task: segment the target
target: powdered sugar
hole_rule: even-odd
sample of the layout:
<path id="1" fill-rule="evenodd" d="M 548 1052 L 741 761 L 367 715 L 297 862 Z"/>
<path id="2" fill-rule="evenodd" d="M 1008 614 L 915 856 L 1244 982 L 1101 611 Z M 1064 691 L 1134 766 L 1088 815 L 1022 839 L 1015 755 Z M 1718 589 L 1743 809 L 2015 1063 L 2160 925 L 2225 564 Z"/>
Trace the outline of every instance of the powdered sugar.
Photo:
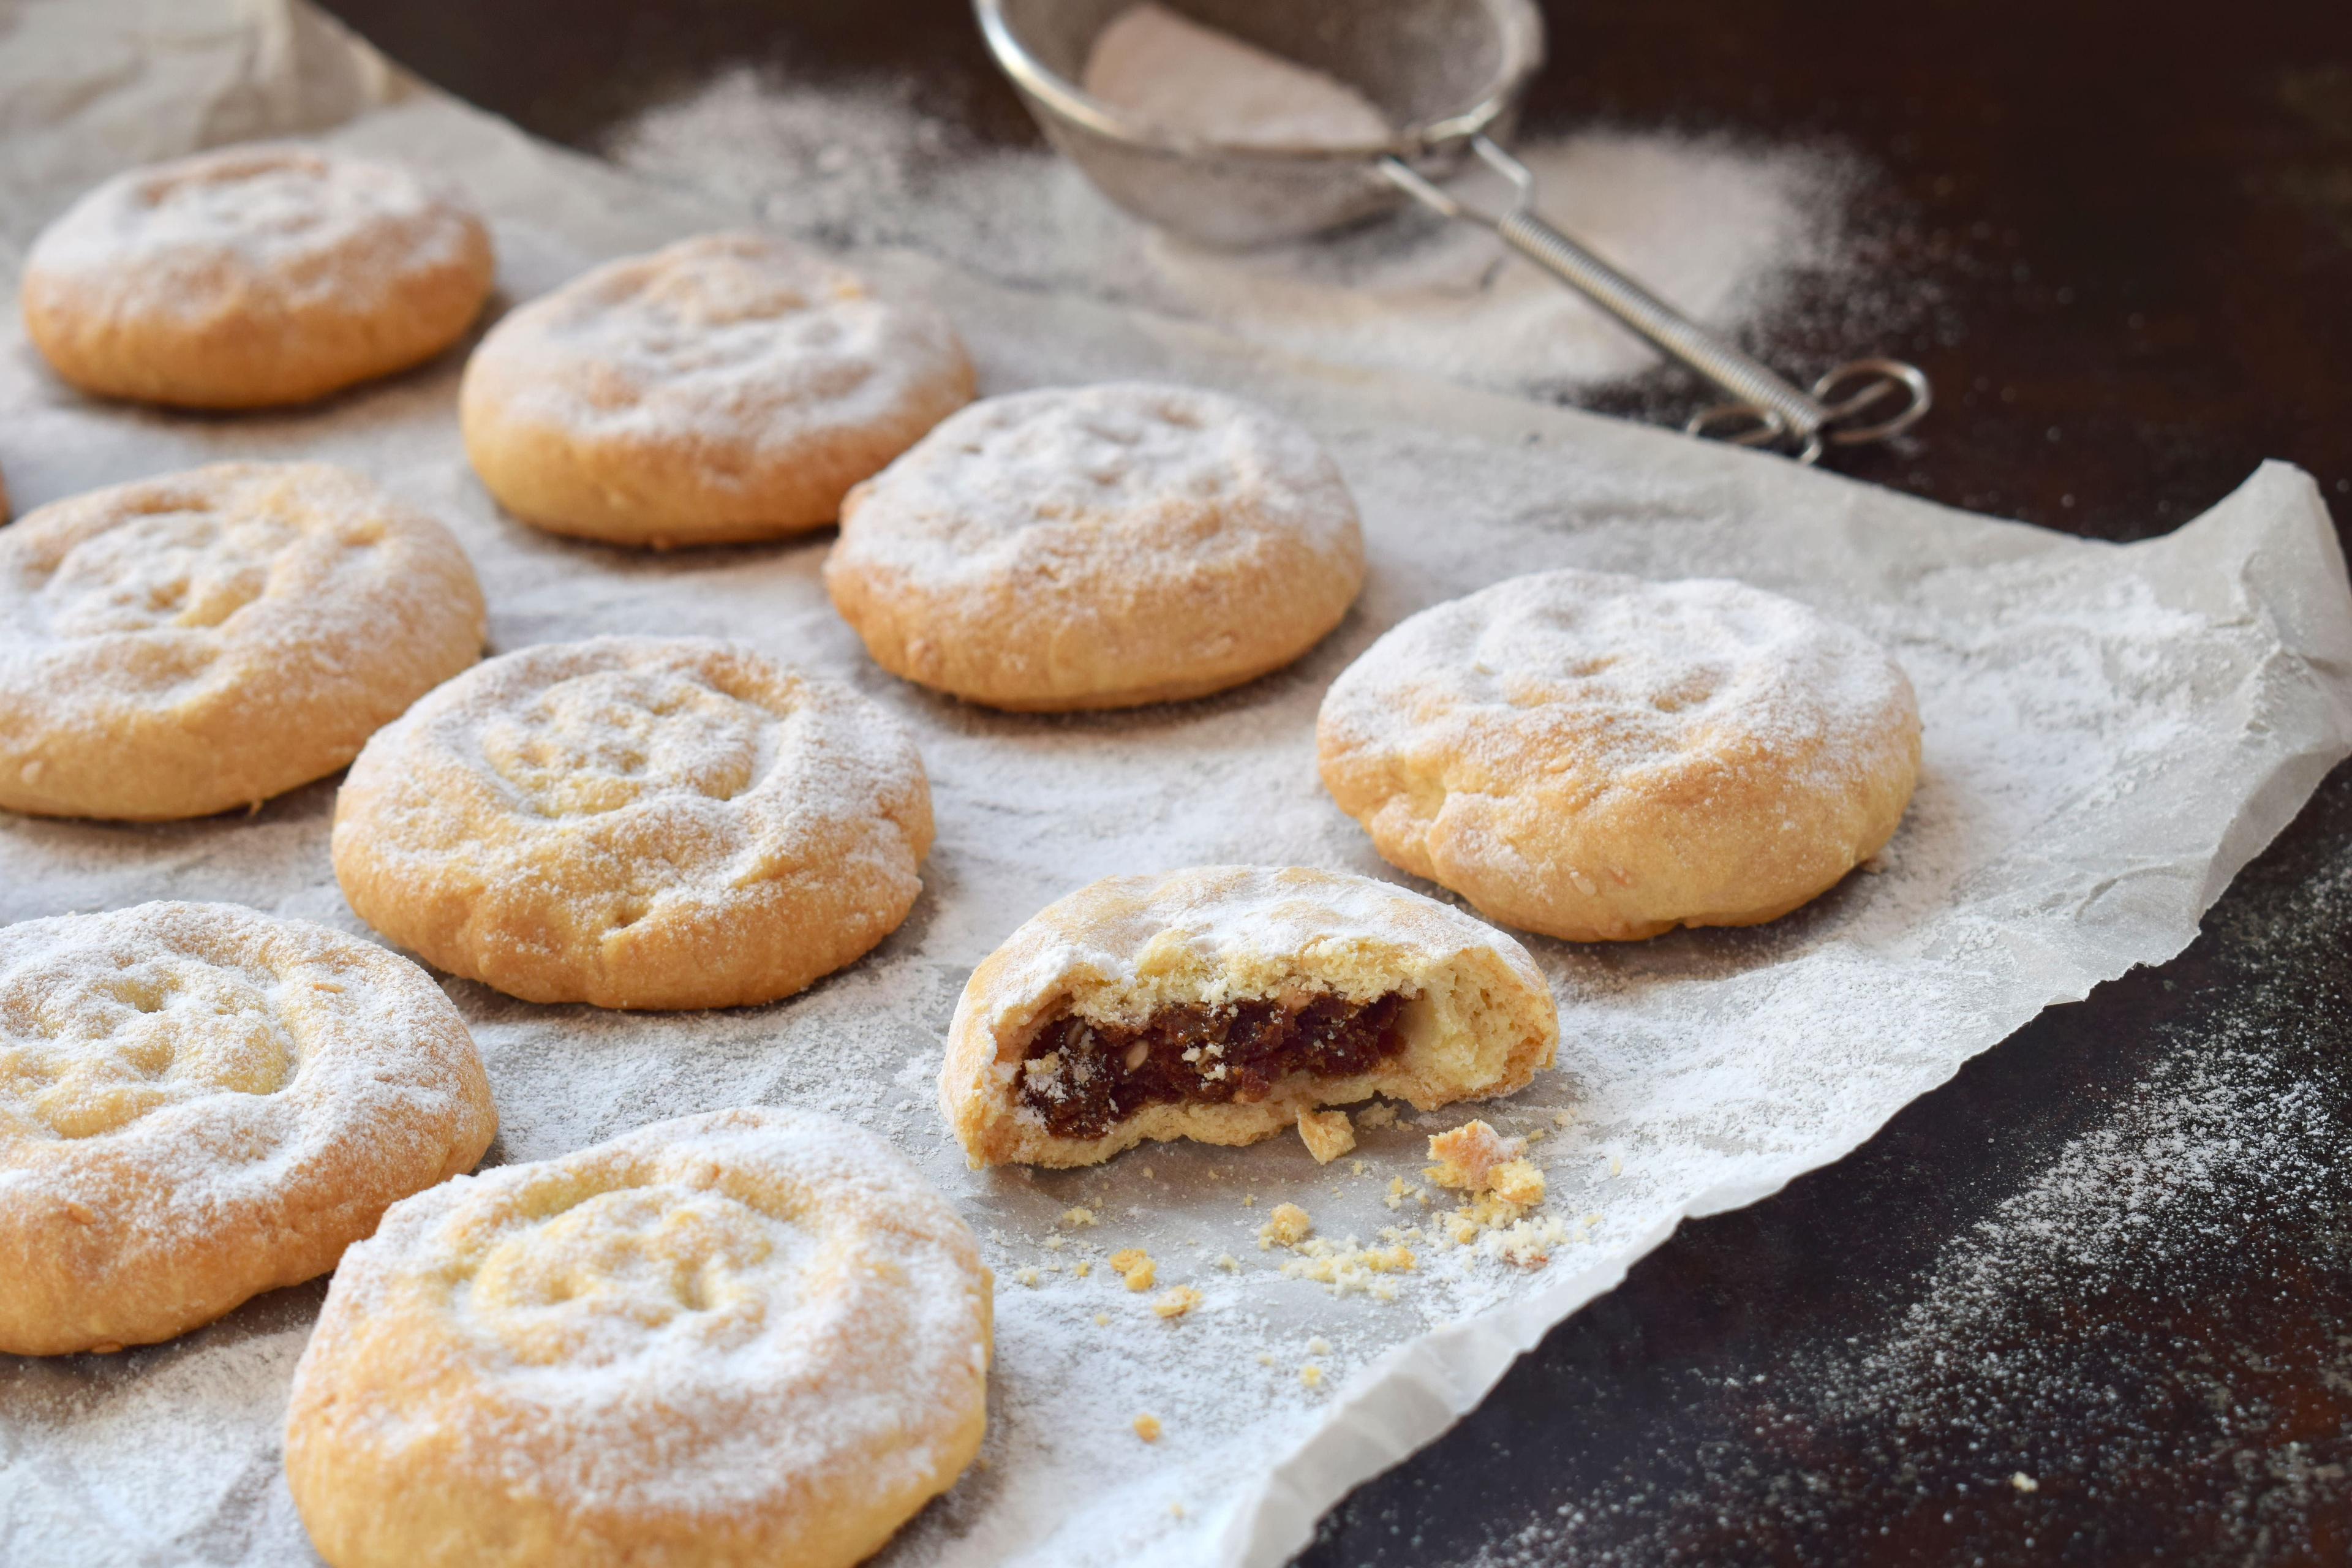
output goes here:
<path id="1" fill-rule="evenodd" d="M 26 262 L 54 288 L 87 293 L 89 310 L 201 321 L 258 297 L 289 311 L 325 306 L 360 315 L 397 305 L 401 283 L 418 271 L 458 265 L 477 242 L 471 222 L 438 182 L 407 166 L 295 144 L 262 144 L 229 148 L 121 175 L 98 186 L 40 235 Z"/>
<path id="2" fill-rule="evenodd" d="M 1433 373 L 1482 385 L 1557 392 L 1628 376 L 1657 363 L 1652 350 L 1479 230 L 1411 213 L 1296 245 L 1242 254 L 1208 251 L 1155 233 L 1118 211 L 1052 153 L 975 147 L 952 123 L 927 111 L 918 84 L 887 78 L 849 84 L 777 79 L 741 67 L 619 129 L 607 146 L 619 162 L 661 179 L 754 205 L 768 225 L 829 244 L 909 245 L 1006 282 L 1073 290 L 1209 321 L 1329 363 Z M 1849 258 L 1842 209 L 1858 170 L 1834 153 L 1794 147 L 1759 147 L 1670 132 L 1598 129 L 1516 149 L 1538 177 L 1546 215 L 1696 319 L 1733 332 L 1773 321 L 1797 278 L 1813 278 L 1850 302 L 1864 290 Z"/>
<path id="3" fill-rule="evenodd" d="M 1095 37 L 1082 81 L 1087 92 L 1155 130 L 1244 146 L 1328 148 L 1376 147 L 1387 142 L 1391 129 L 1378 109 L 1352 87 L 1192 21 L 1160 5 L 1147 3 L 1126 9 Z"/>

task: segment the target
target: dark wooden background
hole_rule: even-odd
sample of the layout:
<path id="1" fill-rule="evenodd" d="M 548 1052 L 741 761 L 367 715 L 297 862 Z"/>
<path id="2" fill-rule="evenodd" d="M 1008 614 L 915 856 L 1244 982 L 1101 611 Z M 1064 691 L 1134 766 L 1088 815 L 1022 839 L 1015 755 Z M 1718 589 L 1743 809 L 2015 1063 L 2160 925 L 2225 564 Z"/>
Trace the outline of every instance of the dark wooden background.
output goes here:
<path id="1" fill-rule="evenodd" d="M 2226 895 L 2187 955 L 2046 1015 L 1911 1108 L 1853 1156 L 1747 1210 L 1688 1226 L 1616 1290 L 1553 1332 L 1455 1432 L 1335 1510 L 1303 1562 L 1319 1567 L 1481 1563 L 2346 1563 L 2352 1556 L 2352 776 L 2344 769 Z M 1848 461 L 1848 472 L 1952 503 L 2118 541 L 2166 531 L 2223 495 L 2265 457 L 2302 463 L 2352 518 L 2352 5 L 1842 0 L 1550 0 L 1553 58 L 1529 105 L 1536 133 L 1601 121 L 1846 146 L 1879 170 L 1854 213 L 1864 247 L 1902 304 L 1891 342 L 1933 374 L 1943 404 L 1914 444 Z M 543 135 L 591 149 L 615 122 L 735 63 L 919 76 L 925 106 L 991 142 L 1034 140 L 957 0 L 328 0 L 328 6 L 416 72 Z M 1967 1354 L 1920 1366 L 1969 1258 L 2016 1266 Z M 1755 345 L 1801 370 L 1842 358 L 1833 297 Z M 1610 411 L 1662 416 L 1688 406 L 1694 389 L 1663 372 L 1591 397 Z M 2089 1148 L 2133 1179 L 2049 1194 L 2053 1173 Z M 2018 1212 L 2053 1202 L 2062 1225 L 2038 1243 Z"/>

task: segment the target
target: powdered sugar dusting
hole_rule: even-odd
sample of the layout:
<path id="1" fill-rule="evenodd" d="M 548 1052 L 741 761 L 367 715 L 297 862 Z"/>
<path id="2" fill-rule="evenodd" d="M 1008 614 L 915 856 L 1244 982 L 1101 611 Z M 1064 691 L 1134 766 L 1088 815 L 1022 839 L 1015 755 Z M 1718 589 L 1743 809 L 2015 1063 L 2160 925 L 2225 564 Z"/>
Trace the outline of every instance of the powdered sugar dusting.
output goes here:
<path id="1" fill-rule="evenodd" d="M 1320 71 L 1301 67 L 1215 29 L 1201 26 L 1160 5 L 1148 3 L 1129 7 L 1105 26 L 1091 47 L 1082 79 L 1086 91 L 1155 129 L 1238 145 L 1337 148 L 1376 146 L 1387 141 L 1390 128 L 1379 110 L 1359 91 Z"/>

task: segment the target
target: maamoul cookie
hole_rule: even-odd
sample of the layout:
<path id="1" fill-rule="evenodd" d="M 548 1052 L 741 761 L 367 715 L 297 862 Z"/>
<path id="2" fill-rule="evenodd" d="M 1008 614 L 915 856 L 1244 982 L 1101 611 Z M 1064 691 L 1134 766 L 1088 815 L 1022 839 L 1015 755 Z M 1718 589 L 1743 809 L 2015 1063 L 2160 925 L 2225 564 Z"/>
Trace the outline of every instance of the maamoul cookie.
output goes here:
<path id="1" fill-rule="evenodd" d="M 0 1352 L 53 1355 L 163 1341 L 219 1317 L 252 1296 L 331 1270 L 348 1245 L 372 1233 L 388 1205 L 476 1164 L 498 1124 L 482 1064 L 456 1008 L 416 966 L 362 940 L 228 904 L 152 903 L 115 912 L 28 921 L 0 931 Z"/>
<path id="2" fill-rule="evenodd" d="M 478 657 L 484 633 L 484 604 L 469 562 L 447 530 L 350 471 L 326 465 L 224 463 L 54 501 L 0 531 L 0 807 L 34 814 L 159 821 L 254 805 L 346 765 L 375 729 Z"/>
<path id="3" fill-rule="evenodd" d="M 992 1336 L 992 1282 L 971 1234 L 945 1200 L 878 1138 L 807 1112 L 753 1108 L 676 1119 L 560 1159 L 495 1169 L 396 1205 L 374 1237 L 347 1254 L 294 1378 L 285 1442 L 287 1479 L 313 1545 L 333 1568 L 845 1568 L 877 1550 L 905 1520 L 953 1483 L 981 1447 Z"/>
<path id="4" fill-rule="evenodd" d="M 840 536 L 823 569 L 829 595 L 878 664 L 899 676 L 982 704 L 1023 711 L 1110 708 L 1192 698 L 1245 682 L 1295 660 L 1339 624 L 1362 585 L 1365 558 L 1355 505 L 1335 464 L 1307 432 L 1238 400 L 1183 387 L 1116 384 L 1038 391 L 986 400 L 953 416 L 844 503 Z"/>
<path id="5" fill-rule="evenodd" d="M 423 362 L 454 342 L 477 317 L 492 284 L 495 259 L 484 224 L 452 194 L 404 166 L 297 143 L 254 143 L 224 148 L 123 174 L 89 192 L 38 236 L 26 263 L 20 299 L 28 335 L 61 377 L 89 393 L 193 407 L 239 408 L 302 402 Z"/>
<path id="6" fill-rule="evenodd" d="M 946 318 L 922 304 L 877 300 L 856 275 L 781 242 L 750 233 L 705 236 L 604 266 L 509 314 L 488 333 L 467 363 L 459 398 L 464 439 L 474 468 L 491 494 L 518 518 L 555 532 L 654 547 L 777 538 L 834 522 L 846 490 L 896 457 L 973 394 L 973 372 Z"/>
<path id="7" fill-rule="evenodd" d="M 1677 925 L 1749 925 L 1780 917 L 1829 888 L 1892 837 L 1917 780 L 1921 730 L 1913 689 L 1900 667 L 1873 640 L 1793 601 L 1730 581 L 1651 582 L 1573 569 L 1520 577 L 1422 612 L 1391 629 L 1331 685 L 1318 721 L 1321 778 L 1340 807 L 1363 824 L 1386 859 L 1458 892 L 1491 919 L 1575 942 L 1648 938 Z"/>
<path id="8" fill-rule="evenodd" d="M 607 637 L 528 648 L 491 659 L 434 691 L 369 742 L 339 794 L 331 840 L 334 871 L 352 907 L 374 928 L 442 968 L 528 1000 L 645 1009 L 743 1005 L 787 995 L 864 953 L 901 923 L 921 889 L 917 869 L 933 837 L 928 782 L 911 741 L 889 714 L 845 689 L 788 672 L 746 647 L 700 638 Z"/>
<path id="9" fill-rule="evenodd" d="M 1386 1094 L 1426 1110 L 1462 1099 L 1515 1092 L 1553 1061 L 1559 1031 L 1549 986 L 1519 943 L 1458 910 L 1386 882 L 1304 868 L 1206 867 L 1164 875 L 1107 878 L 1055 902 L 1024 925 L 971 975 L 953 1019 L 940 1083 L 941 1110 L 974 1166 L 1015 1163 L 1066 1167 L 1097 1163 L 1148 1139 L 1243 1144 L 1290 1128 L 1314 1109 Z"/>

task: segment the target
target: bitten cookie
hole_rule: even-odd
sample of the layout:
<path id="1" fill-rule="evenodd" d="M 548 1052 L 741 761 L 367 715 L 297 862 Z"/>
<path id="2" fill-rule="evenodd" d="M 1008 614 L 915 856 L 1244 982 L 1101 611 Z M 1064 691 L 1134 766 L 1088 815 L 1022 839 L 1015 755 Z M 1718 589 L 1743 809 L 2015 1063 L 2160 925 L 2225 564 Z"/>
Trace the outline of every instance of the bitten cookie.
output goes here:
<path id="1" fill-rule="evenodd" d="M 368 744 L 339 794 L 331 844 L 335 872 L 351 907 L 377 930 L 442 968 L 528 1000 L 644 1009 L 745 1005 L 789 994 L 866 952 L 902 921 L 921 889 L 917 869 L 933 837 L 928 782 L 911 741 L 886 711 L 843 688 L 788 672 L 745 647 L 711 640 L 611 637 L 529 648 L 492 659 L 434 691 Z"/>
<path id="2" fill-rule="evenodd" d="M 370 1234 L 389 1204 L 475 1165 L 496 1133 L 496 1110 L 475 1045 L 452 1005 L 416 966 L 370 943 L 323 928 L 223 904 L 152 903 L 112 913 L 28 921 L 0 931 L 0 1352 L 53 1355 L 163 1341 L 213 1320 L 256 1294 L 331 1270 L 348 1245 Z"/>
<path id="3" fill-rule="evenodd" d="M 1388 1095 L 1425 1110 L 1463 1099 L 1515 1092 L 1554 1060 L 1559 1028 L 1550 988 L 1519 943 L 1464 913 L 1399 887 L 1364 878 L 1301 868 L 1204 867 L 1167 875 L 1108 878 L 1064 898 L 1032 918 L 974 971 L 958 1004 L 940 1080 L 940 1108 L 974 1166 L 1015 1163 L 1066 1167 L 1097 1163 L 1148 1139 L 1244 1144 L 1292 1127 L 1315 1108 Z"/>
<path id="4" fill-rule="evenodd" d="M 981 1447 L 992 1337 L 992 1281 L 969 1229 L 905 1160 L 876 1137 L 807 1112 L 754 1108 L 667 1121 L 582 1152 L 454 1182 L 394 1207 L 374 1237 L 348 1253 L 294 1376 L 285 1438 L 286 1476 L 310 1541 L 333 1568 L 845 1568 L 876 1552 L 909 1516 L 952 1484 Z"/>
<path id="5" fill-rule="evenodd" d="M 973 395 L 973 375 L 963 348 L 942 315 L 920 303 L 877 300 L 856 275 L 781 242 L 750 233 L 706 236 L 605 265 L 509 314 L 488 333 L 467 363 L 459 398 L 464 439 L 474 468 L 492 495 L 520 519 L 552 531 L 620 543 L 667 546 L 777 538 L 834 522 L 847 489 L 887 463 Z"/>
<path id="6" fill-rule="evenodd" d="M 40 234 L 27 257 L 20 297 L 27 333 L 60 377 L 92 394 L 200 408 L 240 408 L 301 402 L 420 363 L 453 342 L 477 317 L 492 284 L 495 260 L 485 225 L 448 190 L 401 165 L 298 144 L 257 143 L 224 148 L 127 173 L 94 188 Z"/>
<path id="7" fill-rule="evenodd" d="M 0 807 L 34 814 L 142 820 L 184 818 L 256 804 L 346 765 L 374 730 L 478 656 L 484 633 L 484 604 L 470 564 L 449 531 L 356 474 L 326 465 L 228 463 L 100 490 L 42 506 L 0 531 Z"/>
<path id="8" fill-rule="evenodd" d="M 1181 387 L 1119 383 L 990 398 L 955 416 L 848 499 L 823 574 L 830 597 L 880 666 L 904 678 L 987 706 L 1028 710 L 1110 708 L 1195 697 L 1243 683 L 1297 659 L 1340 622 L 1364 582 L 1364 552 L 1355 506 L 1335 464 L 1306 431 L 1234 399 Z"/>
<path id="9" fill-rule="evenodd" d="M 1917 780 L 1921 731 L 1913 689 L 1895 659 L 1869 638 L 1793 601 L 1729 581 L 1651 582 L 1576 570 L 1522 576 L 1420 613 L 1390 630 L 1331 685 L 1318 720 L 1321 778 L 1392 864 L 1452 889 L 1496 921 L 1571 941 L 1644 939 L 1680 925 L 1747 925 L 1778 918 L 1833 885 L 1893 836 Z"/>

